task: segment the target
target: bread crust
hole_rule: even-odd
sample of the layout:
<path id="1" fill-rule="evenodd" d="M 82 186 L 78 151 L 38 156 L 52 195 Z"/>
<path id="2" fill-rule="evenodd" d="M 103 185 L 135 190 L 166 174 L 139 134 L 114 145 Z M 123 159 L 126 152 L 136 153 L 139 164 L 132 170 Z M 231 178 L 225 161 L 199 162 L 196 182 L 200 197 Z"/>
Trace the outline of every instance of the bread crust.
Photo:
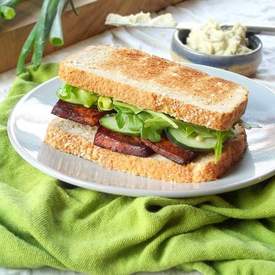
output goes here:
<path id="1" fill-rule="evenodd" d="M 181 183 L 191 183 L 204 182 L 214 180 L 222 176 L 227 171 L 237 162 L 239 161 L 244 153 L 247 146 L 245 130 L 240 126 L 238 126 L 238 133 L 235 138 L 226 143 L 220 160 L 215 162 L 214 154 L 210 153 L 203 155 L 186 165 L 181 165 L 164 158 L 152 157 L 144 158 L 122 154 L 98 147 L 93 144 L 94 127 L 86 126 L 70 121 L 57 118 L 53 120 L 48 127 L 45 142 L 57 150 L 77 156 L 89 160 L 94 161 L 109 169 L 121 171 L 140 176 L 143 176 L 159 180 Z M 74 132 L 70 131 L 71 127 L 77 130 Z M 63 124 L 67 124 L 66 128 Z M 82 132 L 85 134 L 80 134 Z"/>
<path id="2" fill-rule="evenodd" d="M 109 96 L 127 103 L 143 108 L 165 113 L 187 122 L 218 130 L 226 130 L 232 127 L 233 124 L 238 121 L 245 109 L 247 104 L 247 91 L 242 87 L 232 82 L 222 79 L 210 76 L 204 73 L 158 57 L 147 54 L 137 50 L 104 46 L 92 46 L 80 53 L 69 58 L 60 64 L 59 74 L 60 78 L 70 84 L 96 93 L 100 95 Z M 93 55 L 97 53 L 105 56 L 93 63 L 93 60 L 84 61 L 85 56 Z M 217 103 L 226 106 L 232 102 L 232 97 L 237 101 L 227 110 L 222 109 L 217 111 Z M 147 86 L 142 86 L 132 85 L 123 78 L 125 78 L 147 84 Z M 114 74 L 118 71 L 124 80 L 114 77 L 109 77 L 103 72 Z M 196 103 L 199 98 L 207 108 Z M 189 102 L 185 100 L 186 96 L 195 100 Z M 173 96 L 167 93 L 166 89 L 173 92 Z M 161 92 L 156 92 L 157 86 Z"/>

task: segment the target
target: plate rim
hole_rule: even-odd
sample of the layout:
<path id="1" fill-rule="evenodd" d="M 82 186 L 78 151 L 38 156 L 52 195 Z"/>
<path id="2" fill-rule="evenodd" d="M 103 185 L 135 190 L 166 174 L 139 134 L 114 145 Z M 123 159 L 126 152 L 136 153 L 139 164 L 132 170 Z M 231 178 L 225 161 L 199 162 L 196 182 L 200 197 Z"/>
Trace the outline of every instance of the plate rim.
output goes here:
<path id="1" fill-rule="evenodd" d="M 86 181 L 69 176 L 45 165 L 28 153 L 19 143 L 13 130 L 13 126 L 15 121 L 15 115 L 17 108 L 24 104 L 27 98 L 31 97 L 33 93 L 34 93 L 42 87 L 56 80 L 62 80 L 57 76 L 38 85 L 21 98 L 15 105 L 8 118 L 7 129 L 8 136 L 11 144 L 15 150 L 26 162 L 46 174 L 57 179 L 71 184 L 83 188 L 106 193 L 118 195 L 122 195 L 131 197 L 148 196 L 156 196 L 170 198 L 186 198 L 218 194 L 224 193 L 244 188 L 256 184 L 269 178 L 275 175 L 275 167 L 267 173 L 254 178 L 253 177 L 248 180 L 244 179 L 232 185 L 217 187 L 212 189 L 202 190 L 194 188 L 186 191 L 164 190 L 156 190 L 132 188 L 100 184 L 100 183 Z M 225 71 L 220 69 L 202 65 L 194 65 L 193 63 L 191 67 L 199 68 L 203 67 L 207 70 L 208 68 L 220 71 Z M 256 84 L 263 87 L 267 90 L 274 96 L 275 96 L 274 92 L 268 87 L 262 84 L 256 82 Z M 235 73 L 226 71 L 226 72 L 250 81 L 254 81 L 246 77 Z M 219 179 L 214 181 L 198 183 L 204 185 L 210 185 L 219 181 Z M 185 184 L 189 185 L 192 183 L 187 183 Z"/>

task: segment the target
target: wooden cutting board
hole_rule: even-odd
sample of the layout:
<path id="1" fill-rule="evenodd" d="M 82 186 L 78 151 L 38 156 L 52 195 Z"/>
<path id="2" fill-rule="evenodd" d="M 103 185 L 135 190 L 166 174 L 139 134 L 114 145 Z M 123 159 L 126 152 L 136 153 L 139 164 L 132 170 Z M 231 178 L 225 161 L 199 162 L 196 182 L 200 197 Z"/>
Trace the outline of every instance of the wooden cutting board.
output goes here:
<path id="1" fill-rule="evenodd" d="M 75 0 L 75 5 L 80 15 L 76 16 L 71 9 L 66 10 L 63 15 L 63 26 L 65 43 L 64 47 L 68 46 L 77 42 L 104 31 L 109 27 L 104 25 L 106 16 L 111 12 L 118 13 L 124 15 L 133 14 L 142 11 L 157 11 L 170 5 L 183 1 L 181 0 Z M 0 72 L 16 67 L 17 59 L 23 44 L 35 22 L 40 10 L 42 0 L 26 0 L 19 4 L 16 10 L 17 14 L 16 18 L 11 21 L 0 22 L 0 52 L 1 56 L 0 63 Z M 55 48 L 48 44 L 45 50 L 46 54 L 61 48 Z"/>

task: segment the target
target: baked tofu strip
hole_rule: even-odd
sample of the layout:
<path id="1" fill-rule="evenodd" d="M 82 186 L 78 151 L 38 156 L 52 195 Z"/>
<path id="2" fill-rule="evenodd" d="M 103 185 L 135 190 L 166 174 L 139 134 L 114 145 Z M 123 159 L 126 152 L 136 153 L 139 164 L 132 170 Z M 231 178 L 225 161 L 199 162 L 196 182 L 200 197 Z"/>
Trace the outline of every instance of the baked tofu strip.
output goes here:
<path id="1" fill-rule="evenodd" d="M 67 119 L 83 124 L 87 125 L 92 126 L 98 125 L 99 121 L 99 119 L 107 113 L 108 112 L 101 112 L 99 111 L 95 108 L 87 108 L 80 105 L 66 102 L 59 100 L 55 105 L 53 108 L 52 113 L 53 114 L 57 116 L 62 118 Z"/>
<path id="2" fill-rule="evenodd" d="M 132 136 L 129 136 L 114 132 L 107 129 L 103 127 L 99 127 L 95 136 L 94 143 L 95 145 L 103 148 L 108 149 L 114 152 L 118 152 L 124 154 L 142 157 L 146 157 L 151 156 L 155 152 L 152 150 L 143 143 L 140 138 Z"/>
<path id="3" fill-rule="evenodd" d="M 191 162 L 198 154 L 198 153 L 188 150 L 185 149 L 169 141 L 168 139 L 162 138 L 163 139 L 159 142 L 154 143 L 148 140 L 142 140 L 143 143 L 149 147 L 156 153 L 161 155 L 179 164 L 186 164 Z"/>

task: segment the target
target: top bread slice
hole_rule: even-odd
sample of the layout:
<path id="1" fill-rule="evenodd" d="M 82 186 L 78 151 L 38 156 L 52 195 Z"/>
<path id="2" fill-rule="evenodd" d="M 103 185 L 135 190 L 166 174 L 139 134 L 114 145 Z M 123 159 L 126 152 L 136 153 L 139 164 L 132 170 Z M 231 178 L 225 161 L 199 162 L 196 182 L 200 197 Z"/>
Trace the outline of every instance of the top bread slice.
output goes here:
<path id="1" fill-rule="evenodd" d="M 246 89 L 235 83 L 220 78 L 214 77 L 202 72 L 162 58 L 148 54 L 138 50 L 100 45 L 102 46 L 91 46 L 68 58 L 60 64 L 59 75 L 62 80 L 71 85 L 94 92 L 100 95 L 109 96 L 121 101 L 143 108 L 165 113 L 187 122 L 218 130 L 226 130 L 232 127 L 233 124 L 237 122 L 245 110 L 247 103 L 248 94 Z"/>

